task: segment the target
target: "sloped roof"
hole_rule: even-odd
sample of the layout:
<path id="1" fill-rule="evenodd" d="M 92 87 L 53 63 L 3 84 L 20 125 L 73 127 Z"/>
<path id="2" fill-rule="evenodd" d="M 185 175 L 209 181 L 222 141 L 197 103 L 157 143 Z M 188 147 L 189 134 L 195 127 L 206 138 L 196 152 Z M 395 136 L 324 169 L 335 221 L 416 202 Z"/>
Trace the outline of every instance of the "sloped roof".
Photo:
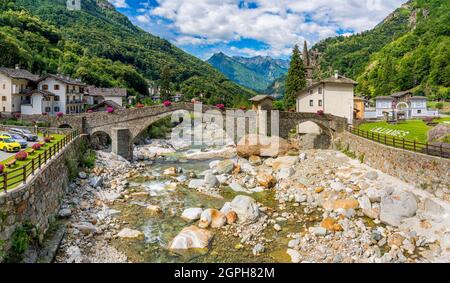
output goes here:
<path id="1" fill-rule="evenodd" d="M 110 100 L 106 100 L 88 109 L 94 111 L 102 107 L 111 107 L 115 109 L 122 109 L 123 107 L 115 102 Z"/>
<path id="2" fill-rule="evenodd" d="M 40 94 L 44 96 L 45 97 L 54 96 L 56 95 L 48 91 L 42 90 L 36 90 L 38 89 L 34 90 L 28 92 L 23 95 L 28 96 L 32 96 L 34 94 Z"/>
<path id="3" fill-rule="evenodd" d="M 297 93 L 297 95 L 299 95 L 321 84 L 326 83 L 333 83 L 346 84 L 350 84 L 354 85 L 358 84 L 357 82 L 349 78 L 345 77 L 341 75 L 338 75 L 338 77 L 333 76 L 325 79 L 319 80 L 307 80 L 307 82 L 306 87 Z"/>
<path id="4" fill-rule="evenodd" d="M 376 97 L 376 100 L 393 100 L 393 98 L 389 96 L 380 96 Z"/>
<path id="5" fill-rule="evenodd" d="M 127 90 L 124 88 L 97 88 L 93 86 L 89 86 L 87 89 L 89 95 L 94 96 L 99 96 L 106 97 L 104 96 L 113 97 L 126 97 L 127 95 Z"/>
<path id="6" fill-rule="evenodd" d="M 428 100 L 428 98 L 424 96 L 414 96 L 409 99 L 411 100 Z"/>
<path id="7" fill-rule="evenodd" d="M 10 68 L 0 67 L 0 73 L 4 73 L 3 74 L 15 79 L 26 79 L 32 81 L 37 81 L 39 80 L 39 76 L 37 75 L 35 75 L 28 71 L 23 69 L 14 69 Z"/>
<path id="8" fill-rule="evenodd" d="M 272 96 L 266 95 L 257 95 L 253 97 L 248 100 L 255 102 L 260 102 L 264 100 L 264 99 L 268 99 L 275 100 Z"/>
<path id="9" fill-rule="evenodd" d="M 402 97 L 407 94 L 413 94 L 413 91 L 411 90 L 407 90 L 398 92 L 392 94 L 391 97 L 397 98 Z"/>
<path id="10" fill-rule="evenodd" d="M 67 84 L 74 85 L 82 86 L 86 86 L 87 85 L 80 81 L 82 80 L 74 79 L 68 76 L 64 76 L 59 74 L 55 75 L 56 74 L 48 74 L 38 80 L 41 81 L 42 81 L 50 77 Z"/>

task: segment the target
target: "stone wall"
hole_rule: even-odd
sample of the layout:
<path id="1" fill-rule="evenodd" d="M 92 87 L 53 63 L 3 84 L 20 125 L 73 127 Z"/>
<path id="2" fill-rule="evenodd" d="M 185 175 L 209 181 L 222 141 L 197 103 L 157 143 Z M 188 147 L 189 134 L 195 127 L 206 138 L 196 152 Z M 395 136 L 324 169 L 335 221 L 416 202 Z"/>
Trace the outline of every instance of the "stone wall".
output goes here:
<path id="1" fill-rule="evenodd" d="M 450 201 L 450 160 L 396 148 L 391 147 L 365 139 L 347 132 L 343 132 L 336 135 L 333 144 L 336 149 L 347 149 L 366 164 L 385 173 L 399 178 L 406 182 L 416 185 L 416 187 L 424 189 L 440 198 Z"/>
<path id="2" fill-rule="evenodd" d="M 88 141 L 87 136 L 83 135 L 73 140 L 67 147 L 46 164 L 42 168 L 35 176 L 30 176 L 26 184 L 7 192 L 0 192 L 0 243 L 3 243 L 0 247 L 0 256 L 9 249 L 14 231 L 19 227 L 26 223 L 34 226 L 36 231 L 37 238 L 41 241 L 49 227 L 51 221 L 59 210 L 60 202 L 68 187 L 69 179 L 69 170 L 66 164 L 68 159 L 79 160 L 82 154 L 79 149 L 81 144 Z"/>

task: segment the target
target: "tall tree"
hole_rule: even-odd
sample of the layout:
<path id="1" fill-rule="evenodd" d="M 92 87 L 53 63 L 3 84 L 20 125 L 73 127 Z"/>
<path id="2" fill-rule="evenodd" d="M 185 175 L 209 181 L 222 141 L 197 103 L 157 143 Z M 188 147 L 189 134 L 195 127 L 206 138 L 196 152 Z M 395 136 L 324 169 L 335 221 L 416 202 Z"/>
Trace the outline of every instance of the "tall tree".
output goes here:
<path id="1" fill-rule="evenodd" d="M 172 75 L 170 70 L 168 66 L 164 66 L 162 71 L 161 74 L 160 96 L 162 101 L 171 100 L 172 96 L 171 91 L 171 87 Z"/>
<path id="2" fill-rule="evenodd" d="M 286 84 L 284 100 L 284 104 L 286 109 L 291 109 L 295 107 L 296 99 L 296 93 L 306 87 L 306 76 L 305 69 L 300 53 L 299 49 L 297 45 L 295 45 L 291 59 L 290 66 L 287 76 L 286 80 Z"/>

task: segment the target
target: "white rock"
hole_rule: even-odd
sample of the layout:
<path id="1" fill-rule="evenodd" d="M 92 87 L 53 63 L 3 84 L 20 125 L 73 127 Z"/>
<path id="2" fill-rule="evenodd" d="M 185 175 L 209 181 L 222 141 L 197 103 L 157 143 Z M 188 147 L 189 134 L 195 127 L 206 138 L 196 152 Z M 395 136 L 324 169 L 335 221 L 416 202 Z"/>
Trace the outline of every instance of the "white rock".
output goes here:
<path id="1" fill-rule="evenodd" d="M 71 216 L 72 214 L 71 210 L 68 208 L 64 209 L 61 209 L 58 214 L 59 217 L 62 218 L 67 218 Z"/>
<path id="2" fill-rule="evenodd" d="M 194 179 L 190 180 L 190 181 L 188 185 L 188 188 L 193 189 L 197 189 L 204 186 L 205 184 L 204 180 L 202 179 Z"/>
<path id="3" fill-rule="evenodd" d="M 302 152 L 304 153 L 300 153 L 299 158 L 302 162 L 303 161 L 306 160 L 307 156 L 306 157 L 306 153 Z"/>
<path id="4" fill-rule="evenodd" d="M 277 231 L 281 231 L 282 229 L 280 225 L 279 224 L 275 224 L 273 228 Z"/>
<path id="5" fill-rule="evenodd" d="M 92 187 L 97 188 L 97 187 L 101 187 L 103 183 L 103 177 L 101 176 L 94 176 L 89 179 L 89 183 Z"/>
<path id="6" fill-rule="evenodd" d="M 205 175 L 204 179 L 204 183 L 207 188 L 213 188 L 218 186 L 219 185 L 219 181 L 218 181 L 217 177 L 212 174 L 209 173 Z"/>
<path id="7" fill-rule="evenodd" d="M 235 181 L 234 181 L 229 185 L 231 189 L 237 192 L 247 192 L 247 190 L 243 188 L 240 184 Z"/>
<path id="8" fill-rule="evenodd" d="M 182 249 L 203 248 L 207 248 L 213 236 L 211 232 L 207 230 L 199 228 L 195 226 L 190 226 L 185 228 L 173 239 L 169 245 L 169 249 L 174 250 Z"/>
<path id="9" fill-rule="evenodd" d="M 367 196 L 363 196 L 359 198 L 358 197 L 359 207 L 363 210 L 370 210 L 372 208 L 370 200 Z"/>
<path id="10" fill-rule="evenodd" d="M 259 209 L 257 204 L 255 200 L 251 197 L 242 195 L 237 195 L 230 204 L 230 206 L 231 210 L 235 211 L 238 216 L 239 222 L 254 222 L 259 216 Z"/>
<path id="11" fill-rule="evenodd" d="M 145 235 L 140 231 L 127 228 L 125 228 L 123 229 L 116 235 L 120 238 L 126 238 L 133 239 L 142 237 Z"/>
<path id="12" fill-rule="evenodd" d="M 325 229 L 327 228 L 319 227 L 310 227 L 309 230 L 310 233 L 317 236 L 322 236 L 326 235 L 327 230 Z"/>
<path id="13" fill-rule="evenodd" d="M 375 171 L 371 171 L 367 173 L 366 173 L 365 177 L 370 180 L 376 180 L 378 177 L 378 173 Z"/>
<path id="14" fill-rule="evenodd" d="M 202 215 L 203 209 L 201 208 L 188 208 L 184 210 L 181 216 L 183 218 L 190 221 L 194 221 L 200 219 L 201 213 Z"/>
<path id="15" fill-rule="evenodd" d="M 231 202 L 226 202 L 220 210 L 222 213 L 226 214 L 231 211 L 232 211 L 231 204 Z"/>
<path id="16" fill-rule="evenodd" d="M 400 224 L 402 219 L 414 216 L 417 210 L 417 202 L 415 197 L 412 193 L 400 190 L 396 190 L 390 195 L 385 196 L 381 199 L 380 212 L 380 219 L 383 223 L 398 227 Z"/>
<path id="17" fill-rule="evenodd" d="M 293 249 L 287 249 L 287 253 L 291 258 L 291 262 L 294 263 L 299 263 L 301 259 L 301 256 L 299 252 Z"/>
<path id="18" fill-rule="evenodd" d="M 96 226 L 91 223 L 87 222 L 78 222 L 80 223 L 73 224 L 71 225 L 75 228 L 79 230 L 83 233 L 85 234 L 89 234 L 98 233 L 99 231 L 99 230 Z"/>
<path id="19" fill-rule="evenodd" d="M 280 169 L 280 170 L 277 175 L 277 180 L 281 180 L 286 179 L 292 176 L 295 172 L 293 168 L 291 167 L 289 168 L 284 168 Z"/>
<path id="20" fill-rule="evenodd" d="M 78 177 L 81 179 L 86 179 L 87 178 L 87 174 L 84 172 L 82 171 L 78 173 Z"/>

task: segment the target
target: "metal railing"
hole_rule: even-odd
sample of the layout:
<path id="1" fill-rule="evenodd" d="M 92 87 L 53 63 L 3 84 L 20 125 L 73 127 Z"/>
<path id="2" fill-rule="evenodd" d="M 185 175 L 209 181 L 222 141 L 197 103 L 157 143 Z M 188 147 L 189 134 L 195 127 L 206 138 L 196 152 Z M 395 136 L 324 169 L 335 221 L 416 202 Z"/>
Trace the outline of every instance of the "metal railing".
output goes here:
<path id="1" fill-rule="evenodd" d="M 430 144 L 428 142 L 424 143 L 414 140 L 410 140 L 403 138 L 397 138 L 397 137 L 363 130 L 349 126 L 347 129 L 349 132 L 356 135 L 370 140 L 376 142 L 389 146 L 402 149 L 421 153 L 429 155 L 436 156 L 444 158 L 450 158 L 450 145 L 446 145 L 442 143 L 438 145 Z"/>
<path id="2" fill-rule="evenodd" d="M 6 164 L 3 171 L 0 175 L 0 191 L 2 190 L 5 192 L 14 188 L 21 184 L 25 184 L 27 179 L 31 175 L 35 175 L 35 173 L 53 157 L 64 149 L 66 145 L 76 138 L 80 133 L 76 130 L 66 135 L 60 140 L 54 144 L 49 147 L 45 148 L 44 152 L 28 154 L 31 156 L 31 160 L 27 163 L 18 168 L 10 169 L 6 168 L 7 166 Z"/>

